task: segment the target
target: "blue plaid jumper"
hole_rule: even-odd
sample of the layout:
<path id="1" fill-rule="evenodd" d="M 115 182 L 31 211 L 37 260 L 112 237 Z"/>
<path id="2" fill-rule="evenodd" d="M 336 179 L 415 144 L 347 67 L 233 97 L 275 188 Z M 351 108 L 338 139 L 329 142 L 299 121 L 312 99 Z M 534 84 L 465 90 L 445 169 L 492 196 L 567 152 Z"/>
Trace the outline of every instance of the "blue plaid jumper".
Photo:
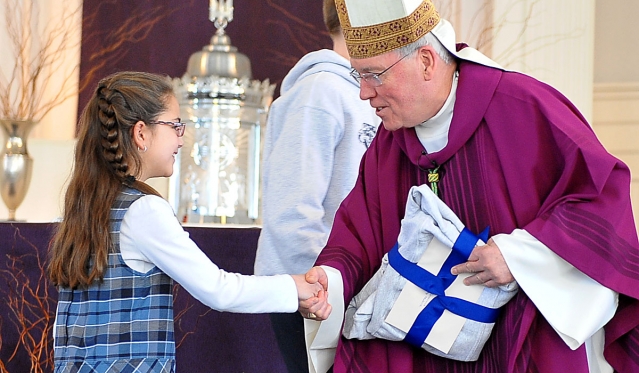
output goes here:
<path id="1" fill-rule="evenodd" d="M 111 235 L 114 246 L 108 257 L 108 265 L 103 282 L 96 282 L 87 289 L 73 289 L 60 287 L 55 330 L 54 352 L 55 372 L 86 373 L 125 372 L 137 373 L 158 372 L 175 372 L 175 348 L 173 318 L 172 280 L 156 267 L 147 273 L 137 272 L 127 266 L 120 253 L 120 226 L 125 213 L 132 203 L 144 195 L 132 188 L 124 188 L 111 209 Z"/>

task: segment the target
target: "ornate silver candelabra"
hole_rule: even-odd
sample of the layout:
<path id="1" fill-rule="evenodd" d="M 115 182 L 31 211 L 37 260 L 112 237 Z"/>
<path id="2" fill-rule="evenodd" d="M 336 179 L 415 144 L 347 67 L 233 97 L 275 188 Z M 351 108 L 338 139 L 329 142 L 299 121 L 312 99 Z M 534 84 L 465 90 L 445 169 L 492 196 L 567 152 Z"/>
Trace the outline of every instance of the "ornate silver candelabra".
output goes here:
<path id="1" fill-rule="evenodd" d="M 209 17 L 217 29 L 208 46 L 190 56 L 186 73 L 181 78 L 174 81 L 183 119 L 187 124 L 184 141 L 169 189 L 169 198 L 182 222 L 201 222 L 251 224 L 259 223 L 259 201 L 261 137 L 275 86 L 270 84 L 268 80 L 262 82 L 252 79 L 250 60 L 233 47 L 224 29 L 233 18 L 232 0 L 211 0 Z"/>

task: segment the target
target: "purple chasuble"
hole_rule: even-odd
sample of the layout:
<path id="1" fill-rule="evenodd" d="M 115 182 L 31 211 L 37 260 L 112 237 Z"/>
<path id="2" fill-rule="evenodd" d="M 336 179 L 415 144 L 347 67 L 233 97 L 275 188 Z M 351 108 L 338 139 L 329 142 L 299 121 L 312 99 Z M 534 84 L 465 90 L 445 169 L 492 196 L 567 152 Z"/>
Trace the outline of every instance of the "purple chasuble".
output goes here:
<path id="1" fill-rule="evenodd" d="M 578 269 L 605 286 L 621 294 L 617 314 L 606 326 L 605 358 L 618 372 L 639 372 L 639 248 L 629 195 L 630 175 L 628 168 L 604 149 L 583 117 L 565 97 L 551 87 L 523 74 L 503 71 L 461 60 L 456 102 L 447 147 L 436 153 L 426 154 L 413 129 L 401 129 L 390 133 L 382 127 L 363 158 L 357 183 L 337 212 L 331 235 L 316 264 L 338 268 L 344 279 L 345 305 L 349 302 L 379 268 L 383 256 L 397 241 L 410 187 L 427 183 L 428 169 L 441 164 L 440 197 L 474 233 L 490 225 L 490 235 L 510 233 L 517 228 L 524 229 Z M 462 362 L 441 358 L 403 342 L 394 342 L 378 339 L 365 341 L 340 339 L 333 372 L 381 373 L 510 372 L 588 373 L 585 345 L 573 351 L 566 345 L 538 311 L 522 289 L 504 308 L 477 362 Z"/>

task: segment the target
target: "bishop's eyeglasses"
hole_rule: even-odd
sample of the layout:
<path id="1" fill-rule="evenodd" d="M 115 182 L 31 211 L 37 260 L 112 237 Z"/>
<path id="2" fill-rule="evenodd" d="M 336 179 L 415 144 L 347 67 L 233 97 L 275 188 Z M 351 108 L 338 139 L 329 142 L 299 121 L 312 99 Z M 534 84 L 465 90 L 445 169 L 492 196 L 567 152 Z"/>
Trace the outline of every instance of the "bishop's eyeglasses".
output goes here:
<path id="1" fill-rule="evenodd" d="M 382 81 L 380 78 L 381 75 L 385 73 L 401 61 L 408 56 L 413 53 L 410 53 L 403 56 L 398 60 L 382 71 L 378 73 L 374 73 L 370 72 L 360 74 L 355 68 L 352 68 L 350 74 L 360 85 L 363 79 L 365 82 L 373 87 L 378 87 L 382 85 Z"/>

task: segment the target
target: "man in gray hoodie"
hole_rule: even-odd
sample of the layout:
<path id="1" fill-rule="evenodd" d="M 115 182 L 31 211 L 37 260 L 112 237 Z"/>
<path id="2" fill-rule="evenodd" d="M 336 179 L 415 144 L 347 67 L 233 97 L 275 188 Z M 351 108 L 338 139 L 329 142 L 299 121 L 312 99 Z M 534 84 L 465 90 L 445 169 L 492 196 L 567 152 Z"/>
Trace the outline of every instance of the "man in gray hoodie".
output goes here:
<path id="1" fill-rule="evenodd" d="M 359 98 L 359 85 L 350 75 L 351 67 L 346 46 L 333 0 L 324 0 L 324 21 L 333 41 L 333 50 L 325 49 L 308 53 L 290 70 L 281 85 L 281 95 L 271 106 L 267 123 L 263 155 L 262 204 L 263 210 L 263 226 L 259 240 L 255 265 L 255 274 L 262 275 L 305 273 L 312 267 L 320 251 L 326 244 L 336 210 L 355 183 L 361 158 L 376 132 L 380 121 L 369 104 Z M 271 319 L 278 343 L 289 372 L 308 372 L 302 315 L 298 314 L 272 314 Z"/>

